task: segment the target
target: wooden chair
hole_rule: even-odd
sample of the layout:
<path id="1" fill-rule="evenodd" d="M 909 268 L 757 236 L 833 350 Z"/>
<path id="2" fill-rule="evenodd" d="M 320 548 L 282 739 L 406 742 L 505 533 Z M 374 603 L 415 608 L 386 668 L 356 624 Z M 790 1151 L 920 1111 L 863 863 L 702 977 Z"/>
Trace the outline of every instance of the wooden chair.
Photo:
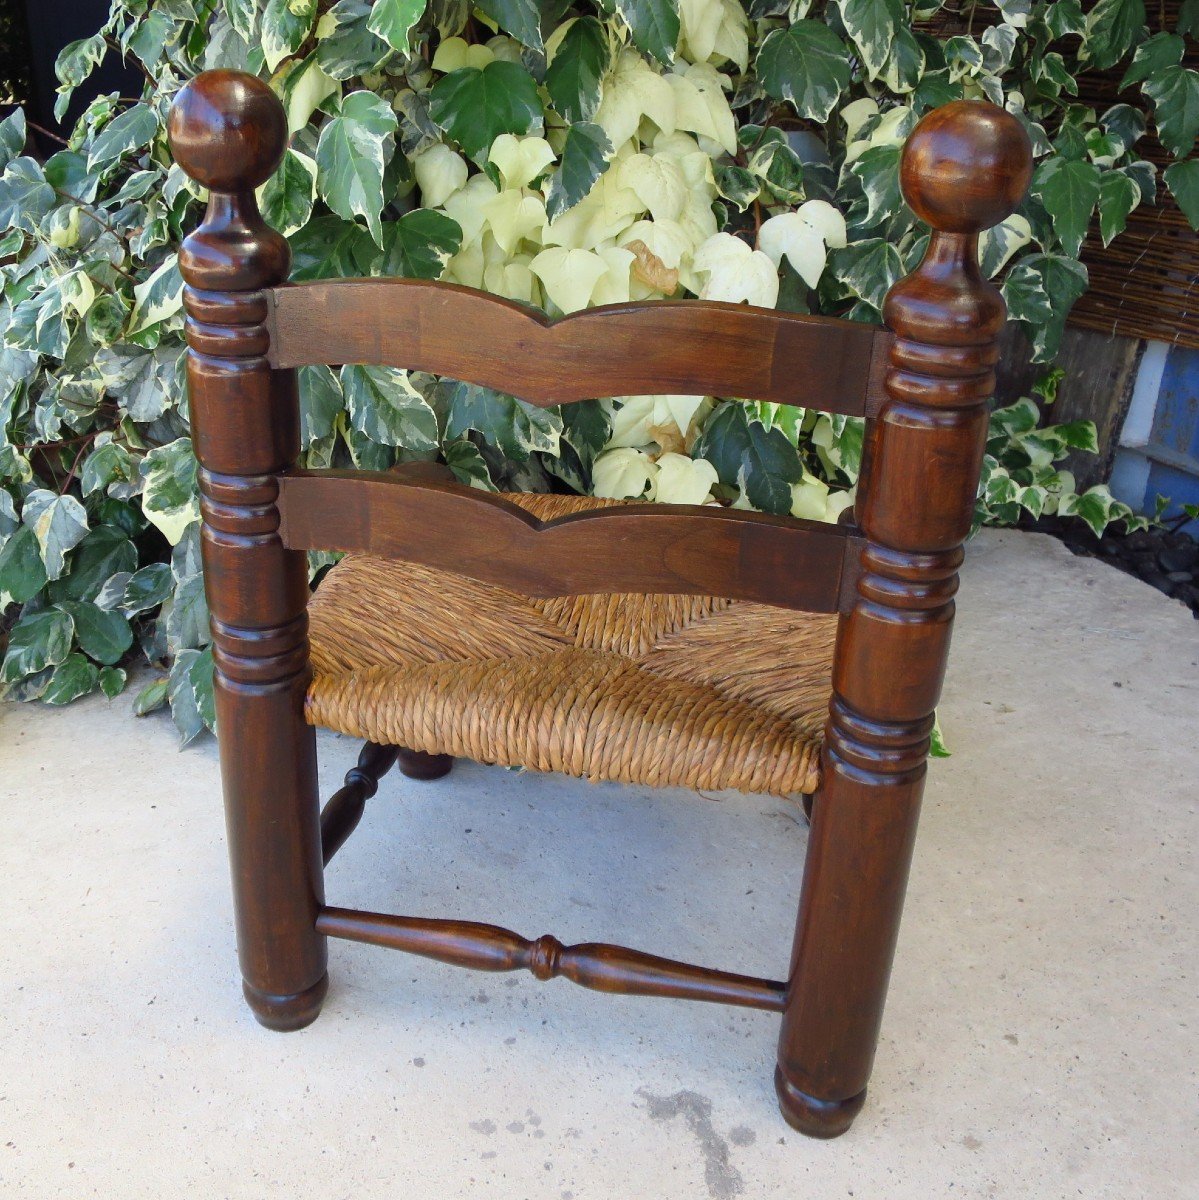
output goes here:
<path id="1" fill-rule="evenodd" d="M 512 303 L 446 284 L 376 279 L 288 284 L 289 246 L 261 220 L 253 192 L 277 168 L 288 136 L 283 109 L 263 82 L 238 72 L 204 72 L 179 92 L 169 123 L 175 159 L 211 195 L 205 220 L 183 245 L 192 431 L 200 469 L 206 587 L 212 622 L 221 760 L 245 996 L 259 1021 L 273 1030 L 297 1030 L 316 1018 L 326 992 L 328 937 L 374 943 L 481 970 L 527 969 L 542 980 L 558 975 L 603 991 L 716 1001 L 782 1013 L 776 1086 L 784 1118 L 803 1133 L 829 1138 L 846 1130 L 864 1102 L 893 955 L 963 555 L 981 463 L 1004 303 L 977 267 L 978 234 L 1008 216 L 1023 199 L 1030 173 L 1029 141 L 1016 119 L 988 103 L 955 102 L 926 115 L 907 143 L 901 166 L 905 198 L 933 233 L 923 261 L 886 299 L 887 329 L 701 301 L 618 305 L 551 322 Z M 837 628 L 826 727 L 793 950 L 785 982 L 750 978 L 602 944 L 565 946 L 550 936 L 529 941 L 497 926 L 352 911 L 325 905 L 322 870 L 398 756 L 412 774 L 443 774 L 449 759 L 424 747 L 369 746 L 322 817 L 318 802 L 315 739 L 304 709 L 311 682 L 306 549 L 332 549 L 405 560 L 537 597 L 606 592 L 716 598 L 832 616 Z M 299 470 L 298 365 L 365 361 L 430 371 L 520 394 L 542 406 L 601 395 L 692 393 L 743 396 L 866 417 L 866 455 L 853 524 L 831 526 L 711 508 L 614 506 L 543 522 L 505 499 L 444 482 L 431 474 Z"/>

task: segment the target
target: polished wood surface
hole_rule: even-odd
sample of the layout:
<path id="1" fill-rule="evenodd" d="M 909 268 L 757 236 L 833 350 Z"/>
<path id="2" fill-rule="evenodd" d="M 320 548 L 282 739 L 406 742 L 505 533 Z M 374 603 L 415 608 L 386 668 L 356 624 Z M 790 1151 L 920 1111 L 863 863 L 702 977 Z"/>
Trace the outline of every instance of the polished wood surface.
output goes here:
<path id="1" fill-rule="evenodd" d="M 260 1021 L 274 1029 L 296 1029 L 316 1018 L 327 987 L 325 938 L 314 929 L 323 891 L 314 734 L 302 717 L 310 677 L 306 613 L 308 586 L 305 554 L 285 548 L 278 534 L 277 477 L 299 454 L 299 414 L 295 374 L 272 370 L 266 358 L 265 289 L 287 277 L 288 243 L 259 216 L 253 189 L 274 171 L 286 143 L 286 125 L 278 102 L 264 82 L 236 72 L 204 73 L 181 90 L 170 113 L 169 133 L 176 160 L 191 177 L 213 189 L 202 225 L 183 242 L 178 263 L 184 279 L 191 425 L 199 471 L 205 587 L 212 625 L 216 711 L 241 965 L 247 1001 Z"/>
<path id="2" fill-rule="evenodd" d="M 886 379 L 888 404 L 867 435 L 867 480 L 859 488 L 855 515 L 867 539 L 853 608 L 841 618 L 834 662 L 834 691 L 823 751 L 821 787 L 815 799 L 780 1042 L 776 1085 L 785 1118 L 806 1133 L 832 1137 L 845 1130 L 861 1107 L 874 1058 L 915 834 L 933 721 L 944 672 L 964 541 L 969 530 L 986 434 L 997 339 L 1005 318 L 1003 300 L 977 267 L 978 232 L 1001 220 L 1020 202 L 1029 179 L 1030 147 L 1018 121 L 990 104 L 964 101 L 924 117 L 904 148 L 901 171 L 907 201 L 934 232 L 918 270 L 892 288 L 884 308 L 886 323 L 897 334 Z"/>
<path id="3" fill-rule="evenodd" d="M 200 463 L 206 589 L 212 614 L 220 743 L 242 967 L 250 1007 L 271 1028 L 297 1028 L 316 1016 L 324 995 L 326 936 L 366 941 L 485 970 L 523 968 L 605 990 L 746 1004 L 783 1012 L 775 1082 L 784 1118 L 803 1133 L 826 1138 L 844 1132 L 862 1105 L 875 1051 L 916 827 L 932 723 L 946 659 L 960 565 L 981 463 L 1003 301 L 978 270 L 977 235 L 1020 203 L 1031 171 L 1028 140 L 1016 119 L 984 102 L 958 102 L 925 116 L 905 147 L 900 173 L 909 205 L 934 230 L 923 263 L 890 291 L 884 315 L 892 336 L 772 313 L 697 304 L 630 306 L 549 324 L 517 306 L 438 285 L 382 282 L 285 286 L 287 244 L 261 222 L 252 192 L 276 166 L 287 134 L 282 109 L 263 83 L 235 72 L 207 72 L 183 88 L 171 113 L 171 144 L 182 168 L 213 191 L 204 222 L 183 246 L 193 438 Z M 544 595 L 595 590 L 701 591 L 841 614 L 820 789 L 815 799 L 791 962 L 786 985 L 691 966 L 604 944 L 567 947 L 550 937 L 529 941 L 499 927 L 334 909 L 324 905 L 314 742 L 301 710 L 308 681 L 306 545 L 397 555 Z M 593 395 L 605 369 L 610 392 L 711 391 L 834 408 L 866 395 L 865 456 L 856 505 L 858 531 L 713 509 L 683 511 L 641 506 L 541 523 L 501 499 L 447 484 L 435 469 L 396 475 L 298 471 L 297 363 L 379 361 L 438 369 L 547 403 Z M 349 835 L 393 748 L 369 748 L 325 816 L 327 854 Z M 450 764 L 398 751 L 401 768 L 436 776 Z"/>
<path id="4" fill-rule="evenodd" d="M 326 866 L 354 831 L 364 814 L 366 802 L 377 793 L 379 781 L 396 763 L 400 751 L 397 747 L 366 743 L 360 753 L 356 765 L 345 776 L 342 788 L 333 795 L 321 811 L 320 826 L 323 862 Z"/>
<path id="5" fill-rule="evenodd" d="M 318 916 L 317 928 L 327 936 L 384 946 L 474 970 L 496 972 L 526 969 L 541 981 L 561 977 L 587 988 L 604 992 L 706 1001 L 778 1012 L 783 1008 L 785 983 L 705 968 L 606 943 L 590 943 L 567 946 L 548 934 L 532 941 L 500 926 L 455 920 L 419 918 L 328 907 Z"/>
<path id="6" fill-rule="evenodd" d="M 720 508 L 636 504 L 574 514 L 544 523 L 501 496 L 454 483 L 427 480 L 414 483 L 403 473 L 334 471 L 292 471 L 279 478 L 279 507 L 283 544 L 295 549 L 338 550 L 399 558 L 458 573 L 535 597 L 611 592 L 714 595 L 815 612 L 835 612 L 852 597 L 861 545 L 852 528 Z"/>
<path id="7" fill-rule="evenodd" d="M 271 291 L 270 354 L 274 366 L 290 367 L 320 363 L 369 363 L 428 371 L 506 392 L 542 406 L 591 398 L 642 394 L 725 395 L 811 407 L 856 416 L 877 410 L 882 394 L 874 364 L 885 361 L 891 338 L 887 331 L 862 324 L 713 302 L 660 301 L 598 307 L 552 321 L 536 309 L 450 283 L 397 279 L 350 279 L 289 285 Z"/>

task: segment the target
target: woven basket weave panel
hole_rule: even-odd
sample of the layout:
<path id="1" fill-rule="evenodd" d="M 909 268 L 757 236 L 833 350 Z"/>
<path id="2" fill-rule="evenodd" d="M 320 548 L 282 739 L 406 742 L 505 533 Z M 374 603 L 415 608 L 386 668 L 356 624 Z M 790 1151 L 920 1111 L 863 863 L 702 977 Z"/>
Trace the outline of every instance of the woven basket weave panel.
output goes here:
<path id="1" fill-rule="evenodd" d="M 714 598 L 662 595 L 595 595 L 533 600 L 475 580 L 402 562 L 352 555 L 328 574 L 309 607 L 315 676 L 306 706 L 309 721 L 353 736 L 491 763 L 560 772 L 594 780 L 788 794 L 814 791 L 817 784 L 820 737 L 827 706 L 836 618 Z M 542 520 L 611 504 L 579 496 L 511 496 Z"/>

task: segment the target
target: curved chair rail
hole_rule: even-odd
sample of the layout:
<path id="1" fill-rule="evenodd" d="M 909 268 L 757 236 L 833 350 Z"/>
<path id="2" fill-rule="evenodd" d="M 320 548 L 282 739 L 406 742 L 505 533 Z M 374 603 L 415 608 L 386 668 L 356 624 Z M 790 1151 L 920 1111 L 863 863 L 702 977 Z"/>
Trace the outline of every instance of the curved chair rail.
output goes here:
<path id="1" fill-rule="evenodd" d="M 874 415 L 880 407 L 890 334 L 878 326 L 707 301 L 661 301 L 605 306 L 551 320 L 535 309 L 449 283 L 387 278 L 320 281 L 280 286 L 268 291 L 269 362 L 277 369 L 322 363 L 378 364 L 428 371 L 514 394 L 541 407 L 591 398 L 643 394 L 718 395 L 803 406 L 853 416 Z"/>
<path id="2" fill-rule="evenodd" d="M 536 598 L 593 593 L 658 593 L 720 596 L 812 612 L 844 612 L 853 600 L 862 543 L 852 527 L 710 507 L 634 504 L 583 512 L 544 522 L 497 495 L 453 483 L 405 479 L 402 474 L 331 470 L 294 471 L 278 475 L 280 532 L 286 548 L 336 550 L 398 558 L 454 572 Z"/>

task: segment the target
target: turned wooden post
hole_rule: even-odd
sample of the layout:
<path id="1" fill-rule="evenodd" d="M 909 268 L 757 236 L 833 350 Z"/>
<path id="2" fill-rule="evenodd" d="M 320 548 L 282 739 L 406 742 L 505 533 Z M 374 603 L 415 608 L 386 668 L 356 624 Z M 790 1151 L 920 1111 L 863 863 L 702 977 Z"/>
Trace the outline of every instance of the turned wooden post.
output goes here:
<path id="1" fill-rule="evenodd" d="M 855 607 L 840 623 L 820 789 L 815 801 L 780 1042 L 776 1085 L 783 1114 L 790 1124 L 811 1136 L 834 1136 L 846 1130 L 862 1105 L 876 1045 L 914 840 L 931 731 L 946 660 L 964 539 L 968 533 L 984 447 L 1004 305 L 998 290 L 980 276 L 977 257 L 978 234 L 1008 217 L 1025 195 L 1031 168 L 1030 142 L 1015 118 L 988 103 L 961 101 L 927 114 L 907 142 L 900 169 L 904 194 L 913 211 L 933 229 L 922 265 L 890 291 L 883 315 L 896 336 L 886 382 L 887 400 L 867 439 L 871 460 L 855 516 L 867 539 Z"/>
<path id="2" fill-rule="evenodd" d="M 214 642 L 216 710 L 241 964 L 246 997 L 260 1023 L 277 1030 L 299 1029 L 317 1017 L 326 989 L 326 939 L 314 928 L 323 895 L 314 733 L 302 716 L 309 675 L 306 607 L 308 594 L 305 554 L 284 549 L 280 538 L 275 474 L 293 464 L 299 453 L 299 412 L 294 371 L 272 371 L 267 362 L 266 302 L 263 290 L 287 278 L 289 246 L 259 215 L 254 192 L 276 169 L 287 143 L 285 112 L 264 82 L 240 72 L 209 71 L 180 90 L 170 114 L 169 141 L 179 166 L 211 193 L 204 221 L 183 243 L 178 262 L 185 282 L 191 424 L 200 473 L 205 582 Z"/>

